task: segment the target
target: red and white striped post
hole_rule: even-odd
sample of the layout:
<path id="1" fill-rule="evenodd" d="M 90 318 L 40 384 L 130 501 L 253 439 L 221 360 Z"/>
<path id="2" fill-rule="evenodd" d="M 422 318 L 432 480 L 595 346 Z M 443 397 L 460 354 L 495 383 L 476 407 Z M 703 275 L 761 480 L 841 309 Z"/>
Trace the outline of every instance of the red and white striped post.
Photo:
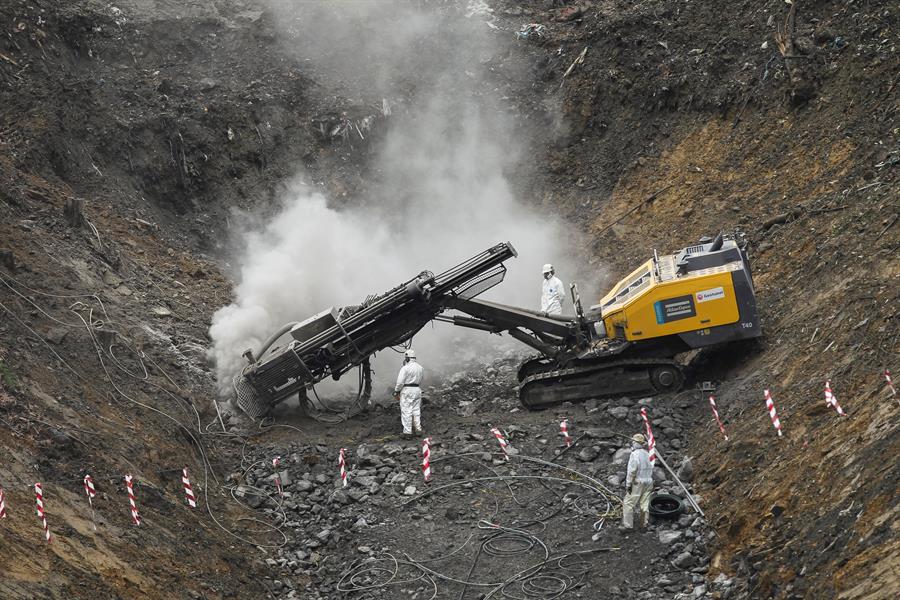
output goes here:
<path id="1" fill-rule="evenodd" d="M 432 473 L 430 462 L 430 457 L 431 453 L 430 449 L 431 441 L 431 437 L 427 437 L 422 440 L 422 456 L 423 454 L 422 469 L 424 479 L 426 483 L 430 482 Z"/>
<path id="2" fill-rule="evenodd" d="M 4 492 L 2 488 L 0 488 L 0 519 L 7 518 L 6 510 L 5 497 Z"/>
<path id="3" fill-rule="evenodd" d="M 186 500 L 188 504 L 191 508 L 196 508 L 196 499 L 192 489 L 188 474 L 188 469 L 185 467 L 182 474 L 182 481 L 184 488 L 185 492 Z"/>
<path id="4" fill-rule="evenodd" d="M 764 393 L 766 402 L 766 406 L 772 421 L 773 425 L 777 431 L 778 436 L 782 437 L 782 429 L 772 397 L 769 390 L 765 388 Z"/>
<path id="5" fill-rule="evenodd" d="M 36 511 L 38 516 L 41 521 L 44 532 L 44 536 L 47 543 L 51 543 L 51 535 L 44 510 L 42 484 L 37 481 L 34 485 L 36 504 Z"/>
<path id="6" fill-rule="evenodd" d="M 846 416 L 846 413 L 842 409 L 835 396 L 831 388 L 829 380 L 826 380 L 824 394 L 825 392 L 825 397 L 826 405 L 834 408 L 840 416 Z"/>
<path id="7" fill-rule="evenodd" d="M 338 462 L 340 469 L 340 476 L 342 484 L 342 487 L 347 487 L 348 483 L 348 477 L 346 467 L 345 453 L 346 449 L 341 447 L 339 453 L 339 458 Z"/>
<path id="8" fill-rule="evenodd" d="M 88 473 L 84 478 L 84 489 L 89 502 L 89 504 L 91 511 L 93 527 L 96 532 L 97 528 L 95 519 L 95 515 L 92 503 L 92 499 L 96 496 L 96 491 L 91 477 Z"/>
<path id="9" fill-rule="evenodd" d="M 272 459 L 272 463 L 274 472 L 274 480 L 279 496 L 283 498 L 283 491 L 281 479 L 278 470 L 280 463 L 280 456 L 276 456 L 276 457 Z"/>
<path id="10" fill-rule="evenodd" d="M 896 389 L 893 384 L 890 371 L 888 369 L 884 369 L 884 375 L 888 387 L 891 391 L 892 395 L 897 399 L 898 404 L 900 404 L 900 398 L 897 398 L 898 394 Z"/>
<path id="11" fill-rule="evenodd" d="M 133 524 L 139 526 L 141 522 L 136 502 L 136 498 L 133 487 L 133 479 L 132 475 L 125 475 L 125 480 L 129 502 L 131 515 Z"/>
<path id="12" fill-rule="evenodd" d="M 507 453 L 507 446 L 508 444 L 505 438 L 499 429 L 495 427 L 490 429 L 491 432 L 497 440 L 504 454 L 505 461 L 509 461 L 509 456 Z"/>
<path id="13" fill-rule="evenodd" d="M 567 419 L 563 419 L 560 424 L 560 435 L 564 436 L 564 441 L 567 448 L 571 446 L 572 442 L 572 438 L 570 436 L 568 429 L 568 423 Z"/>
<path id="14" fill-rule="evenodd" d="M 647 435 L 649 459 L 651 462 L 655 462 L 656 455 L 655 446 L 655 439 L 653 434 L 646 407 L 641 407 L 641 415 L 644 422 Z"/>
<path id="15" fill-rule="evenodd" d="M 720 419 L 717 408 L 714 396 L 710 394 L 709 400 L 715 420 L 725 440 L 728 441 L 728 437 L 725 431 L 723 424 Z"/>

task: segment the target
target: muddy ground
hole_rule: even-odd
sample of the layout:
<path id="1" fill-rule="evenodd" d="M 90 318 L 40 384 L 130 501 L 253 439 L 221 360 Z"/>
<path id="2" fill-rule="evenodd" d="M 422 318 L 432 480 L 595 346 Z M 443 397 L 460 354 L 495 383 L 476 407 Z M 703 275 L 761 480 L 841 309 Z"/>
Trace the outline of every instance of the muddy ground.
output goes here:
<path id="1" fill-rule="evenodd" d="M 720 438 L 702 397 L 689 389 L 676 396 L 595 402 L 541 413 L 516 412 L 510 361 L 473 367 L 457 381 L 434 381 L 425 410 L 427 432 L 435 437 L 435 482 L 422 485 L 416 444 L 397 439 L 398 415 L 385 410 L 332 427 L 285 412 L 267 429 L 226 413 L 224 432 L 213 407 L 214 383 L 205 356 L 210 315 L 231 298 L 230 268 L 223 253 L 234 208 L 271 209 L 299 166 L 338 202 L 360 202 L 376 177 L 369 165 L 388 120 L 376 116 L 381 96 L 346 98 L 347 83 L 285 51 L 274 13 L 259 1 L 123 2 L 10 0 L 0 7 L 0 438 L 5 454 L 0 471 L 9 517 L 0 521 L 4 597 L 383 597 L 480 597 L 474 583 L 496 583 L 546 556 L 567 556 L 526 581 L 529 592 L 588 598 L 894 598 L 900 592 L 896 502 L 897 404 L 884 384 L 882 369 L 897 371 L 900 225 L 897 179 L 898 8 L 886 2 L 798 2 L 788 47 L 777 49 L 791 7 L 775 0 L 724 7 L 714 2 L 494 2 L 491 21 L 504 50 L 492 59 L 493 81 L 530 135 L 529 161 L 508 174 L 520 195 L 587 235 L 583 261 L 620 277 L 649 255 L 691 243 L 711 230 L 733 231 L 749 245 L 766 337 L 758 347 L 711 356 L 698 380 L 714 380 L 729 442 Z M 706 521 L 658 522 L 649 533 L 624 535 L 605 519 L 606 497 L 578 482 L 622 492 L 614 453 L 639 425 L 639 403 L 649 405 L 661 448 L 674 467 L 690 455 Z M 559 449 L 559 418 L 569 417 L 577 445 L 552 461 L 583 474 L 498 455 L 487 424 L 504 427 L 521 456 L 550 460 Z M 42 480 L 53 544 L 45 545 L 32 506 L 32 484 Z M 344 122 L 376 115 L 367 143 L 330 135 Z M 135 475 L 143 525 L 132 526 L 121 484 L 126 469 Z M 763 388 L 774 393 L 786 435 L 776 437 L 764 409 Z M 272 456 L 281 456 L 290 480 L 282 501 L 270 481 Z M 198 511 L 185 506 L 179 474 L 186 465 L 201 499 Z M 95 532 L 80 483 L 88 471 L 97 483 Z M 64 219 L 63 205 L 83 198 L 87 222 L 74 227 Z M 848 418 L 825 408 L 822 387 L 829 377 Z M 351 474 L 348 490 L 339 488 L 335 460 L 345 446 Z M 545 478 L 483 482 L 438 488 L 496 473 Z M 355 563 L 381 568 L 351 578 L 356 591 L 345 591 Z M 542 35 L 515 36 L 529 22 L 543 25 Z M 417 87 L 412 80 L 398 97 L 414 103 Z M 405 562 L 388 586 L 395 559 Z"/>

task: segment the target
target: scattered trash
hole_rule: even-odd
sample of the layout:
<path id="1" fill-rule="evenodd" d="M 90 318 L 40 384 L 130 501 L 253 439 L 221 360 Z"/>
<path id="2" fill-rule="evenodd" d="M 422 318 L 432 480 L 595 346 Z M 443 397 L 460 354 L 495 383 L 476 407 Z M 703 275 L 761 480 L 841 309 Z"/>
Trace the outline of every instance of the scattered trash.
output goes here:
<path id="1" fill-rule="evenodd" d="M 516 34 L 517 39 L 525 39 L 531 36 L 543 37 L 547 28 L 544 25 L 536 23 L 530 23 L 523 26 Z"/>
<path id="2" fill-rule="evenodd" d="M 556 21 L 561 22 L 567 22 L 572 21 L 582 16 L 584 9 L 582 6 L 566 6 L 561 9 L 556 17 Z"/>
<path id="3" fill-rule="evenodd" d="M 586 46 L 565 72 L 563 76 L 563 79 L 567 78 L 575 68 L 578 65 L 583 63 L 587 52 L 589 48 Z"/>

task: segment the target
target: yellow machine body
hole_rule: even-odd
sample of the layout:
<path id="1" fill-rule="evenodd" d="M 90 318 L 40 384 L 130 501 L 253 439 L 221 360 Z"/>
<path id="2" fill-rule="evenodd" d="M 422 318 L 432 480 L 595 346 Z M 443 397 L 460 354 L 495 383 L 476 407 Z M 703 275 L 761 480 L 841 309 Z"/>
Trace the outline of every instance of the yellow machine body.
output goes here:
<path id="1" fill-rule="evenodd" d="M 685 249 L 681 253 L 651 258 L 619 282 L 600 302 L 601 316 L 608 337 L 633 342 L 678 335 L 693 348 L 736 338 L 756 337 L 760 331 L 756 310 L 755 297 L 745 254 L 730 242 L 725 242 L 716 253 L 708 253 L 705 248 Z"/>

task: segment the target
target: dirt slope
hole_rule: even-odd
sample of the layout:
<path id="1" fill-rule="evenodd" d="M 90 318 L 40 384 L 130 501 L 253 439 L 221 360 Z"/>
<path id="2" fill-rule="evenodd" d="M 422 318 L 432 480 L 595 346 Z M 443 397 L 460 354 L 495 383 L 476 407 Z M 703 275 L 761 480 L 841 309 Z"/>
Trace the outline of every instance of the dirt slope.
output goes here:
<path id="1" fill-rule="evenodd" d="M 215 259 L 232 208 L 270 205 L 298 164 L 336 197 L 352 197 L 366 186 L 369 144 L 346 144 L 328 134 L 345 119 L 367 116 L 369 102 L 342 98 L 305 65 L 279 51 L 271 14 L 261 2 L 12 2 L 0 8 L 0 251 L 0 342 L 0 438 L 6 457 L 0 471 L 11 517 L 0 522 L 5 597 L 253 597 L 289 595 L 289 587 L 272 583 L 290 562 L 266 564 L 284 539 L 268 525 L 239 520 L 260 514 L 232 501 L 247 456 L 259 461 L 298 442 L 289 436 L 213 435 L 212 382 L 203 356 L 209 315 L 231 295 L 225 267 Z M 897 307 L 900 296 L 897 95 L 900 10 L 889 2 L 798 2 L 795 16 L 783 1 L 733 4 L 706 1 L 496 2 L 493 23 L 510 40 L 507 58 L 498 58 L 497 82 L 532 126 L 534 162 L 510 174 L 522 196 L 564 217 L 591 237 L 583 259 L 618 276 L 656 249 L 670 250 L 719 230 L 734 231 L 749 244 L 766 339 L 752 352 L 721 356 L 706 367 L 705 378 L 714 379 L 730 440 L 719 441 L 704 404 L 679 409 L 678 452 L 693 456 L 707 517 L 715 530 L 710 566 L 663 585 L 665 548 L 651 568 L 593 585 L 616 597 L 671 597 L 721 573 L 738 583 L 709 593 L 748 598 L 892 598 L 898 595 L 896 428 L 899 405 L 887 395 L 880 371 L 900 372 Z M 317 428 L 292 469 L 303 475 L 303 453 L 331 460 L 333 445 L 383 437 L 393 430 L 392 415 L 350 429 L 342 441 Z M 252 543 L 240 541 L 184 506 L 178 469 L 186 465 L 224 527 Z M 298 581 L 331 598 L 338 573 L 301 564 L 288 568 Z M 121 481 L 123 464 L 132 464 L 146 527 L 131 526 Z M 42 479 L 54 544 L 44 545 L 31 506 L 30 485 Z M 98 482 L 98 533 L 94 533 L 79 483 L 86 471 Z M 72 228 L 61 210 L 69 198 L 85 198 L 88 225 Z M 773 390 L 785 436 L 778 440 L 763 408 L 762 389 Z M 849 417 L 840 418 L 824 404 L 822 387 L 828 377 Z M 352 556 L 361 542 L 348 534 L 327 546 L 337 555 Z M 505 76 L 504 60 L 532 65 L 532 81 Z M 450 437 L 484 424 L 454 417 L 446 407 Z M 521 416 L 531 444 L 552 420 Z M 544 25 L 543 34 L 516 40 L 513 32 L 531 22 Z M 509 405 L 482 406 L 484 420 L 505 418 Z M 583 426 L 601 427 L 610 416 L 585 412 Z M 780 29 L 791 34 L 783 57 L 775 36 Z M 619 433 L 638 426 L 633 406 Z M 207 479 L 201 447 L 213 464 Z"/>

